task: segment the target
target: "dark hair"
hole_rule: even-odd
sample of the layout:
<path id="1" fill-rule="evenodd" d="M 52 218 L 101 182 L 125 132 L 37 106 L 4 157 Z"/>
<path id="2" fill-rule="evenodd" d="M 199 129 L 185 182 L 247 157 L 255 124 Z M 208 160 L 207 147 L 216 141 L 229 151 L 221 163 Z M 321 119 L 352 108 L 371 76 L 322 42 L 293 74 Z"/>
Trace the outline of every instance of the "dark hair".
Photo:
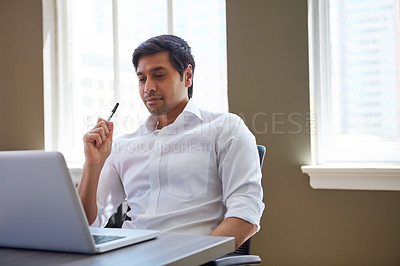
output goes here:
<path id="1" fill-rule="evenodd" d="M 194 75 L 195 63 L 194 59 L 191 53 L 191 49 L 187 42 L 181 38 L 173 35 L 161 35 L 149 39 L 138 46 L 133 53 L 133 57 L 132 61 L 136 72 L 137 66 L 140 56 L 147 55 L 151 55 L 159 52 L 168 51 L 171 64 L 175 67 L 180 74 L 183 79 L 183 73 L 190 63 Z M 193 78 L 192 83 L 188 90 L 188 96 L 189 100 L 192 96 L 193 90 Z"/>

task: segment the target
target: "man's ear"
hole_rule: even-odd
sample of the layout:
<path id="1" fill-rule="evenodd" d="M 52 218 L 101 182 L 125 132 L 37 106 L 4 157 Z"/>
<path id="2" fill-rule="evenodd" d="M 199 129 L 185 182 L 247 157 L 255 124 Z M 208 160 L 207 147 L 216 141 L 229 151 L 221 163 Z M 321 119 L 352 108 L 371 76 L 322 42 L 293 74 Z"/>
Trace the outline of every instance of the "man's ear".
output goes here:
<path id="1" fill-rule="evenodd" d="M 192 85 L 193 73 L 192 65 L 190 64 L 189 64 L 184 73 L 185 88 L 186 87 L 190 87 Z"/>

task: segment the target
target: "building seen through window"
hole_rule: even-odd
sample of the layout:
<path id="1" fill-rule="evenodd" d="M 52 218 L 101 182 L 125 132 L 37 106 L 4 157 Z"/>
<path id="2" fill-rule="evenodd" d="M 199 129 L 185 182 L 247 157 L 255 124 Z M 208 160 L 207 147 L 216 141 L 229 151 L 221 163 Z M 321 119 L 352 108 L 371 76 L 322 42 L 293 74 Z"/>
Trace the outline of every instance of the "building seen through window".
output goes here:
<path id="1" fill-rule="evenodd" d="M 400 17 L 398 0 L 331 0 L 329 1 L 319 1 L 319 31 L 314 37 L 315 52 L 319 61 L 313 66 L 314 84 L 313 90 L 317 92 L 316 100 L 317 104 L 318 152 L 317 160 L 319 164 L 347 162 L 359 163 L 368 162 L 391 163 L 399 162 L 400 140 Z"/>

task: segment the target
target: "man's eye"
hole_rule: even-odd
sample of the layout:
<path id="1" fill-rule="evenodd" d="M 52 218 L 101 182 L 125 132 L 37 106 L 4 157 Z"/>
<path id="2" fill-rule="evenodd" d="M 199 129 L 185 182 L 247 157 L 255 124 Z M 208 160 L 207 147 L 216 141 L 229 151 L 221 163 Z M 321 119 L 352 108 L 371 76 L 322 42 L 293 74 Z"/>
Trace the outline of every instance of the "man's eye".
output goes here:
<path id="1" fill-rule="evenodd" d="M 164 74 L 156 74 L 155 77 L 157 78 L 161 78 L 165 76 Z"/>
<path id="2" fill-rule="evenodd" d="M 139 80 L 138 78 L 139 82 L 144 82 L 145 80 L 145 78 L 139 78 Z"/>

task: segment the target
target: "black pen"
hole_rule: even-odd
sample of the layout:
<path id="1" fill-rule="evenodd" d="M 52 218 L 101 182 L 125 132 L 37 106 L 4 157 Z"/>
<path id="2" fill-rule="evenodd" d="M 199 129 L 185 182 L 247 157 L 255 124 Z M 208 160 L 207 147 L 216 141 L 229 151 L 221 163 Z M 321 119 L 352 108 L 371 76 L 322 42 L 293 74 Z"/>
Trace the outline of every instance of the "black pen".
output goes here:
<path id="1" fill-rule="evenodd" d="M 111 113 L 107 119 L 107 121 L 110 121 L 112 117 L 116 111 L 119 105 L 119 103 L 116 103 L 116 104 L 112 110 Z"/>

